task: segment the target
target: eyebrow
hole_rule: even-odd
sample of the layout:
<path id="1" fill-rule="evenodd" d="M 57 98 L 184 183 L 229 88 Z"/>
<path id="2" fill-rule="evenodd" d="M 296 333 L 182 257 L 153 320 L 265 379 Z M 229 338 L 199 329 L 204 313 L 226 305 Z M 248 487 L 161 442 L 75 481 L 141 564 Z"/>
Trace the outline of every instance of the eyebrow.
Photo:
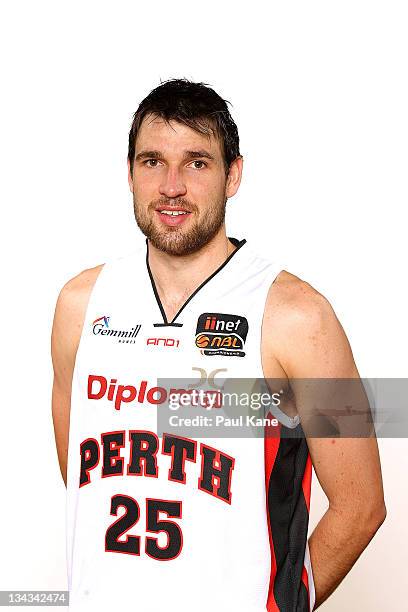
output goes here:
<path id="1" fill-rule="evenodd" d="M 206 158 L 210 160 L 216 159 L 207 151 L 203 149 L 204 150 L 195 150 L 197 151 L 188 150 L 184 151 L 184 155 L 183 159 L 187 160 L 189 159 L 202 158 Z M 164 156 L 162 152 L 155 150 L 147 151 L 149 150 L 143 150 L 135 156 L 135 161 L 150 158 L 158 159 L 162 159 Z"/>

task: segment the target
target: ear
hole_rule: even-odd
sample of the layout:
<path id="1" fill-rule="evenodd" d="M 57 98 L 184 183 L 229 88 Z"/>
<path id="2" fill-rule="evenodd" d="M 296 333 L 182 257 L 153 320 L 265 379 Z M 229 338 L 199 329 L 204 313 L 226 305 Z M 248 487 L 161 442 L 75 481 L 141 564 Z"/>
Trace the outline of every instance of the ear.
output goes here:
<path id="1" fill-rule="evenodd" d="M 133 179 L 131 171 L 131 167 L 129 159 L 128 159 L 127 163 L 128 167 L 128 182 L 130 190 L 133 194 Z"/>
<path id="2" fill-rule="evenodd" d="M 235 195 L 239 188 L 242 176 L 243 166 L 243 157 L 239 155 L 230 165 L 229 174 L 228 174 L 226 186 L 226 197 L 229 198 Z"/>

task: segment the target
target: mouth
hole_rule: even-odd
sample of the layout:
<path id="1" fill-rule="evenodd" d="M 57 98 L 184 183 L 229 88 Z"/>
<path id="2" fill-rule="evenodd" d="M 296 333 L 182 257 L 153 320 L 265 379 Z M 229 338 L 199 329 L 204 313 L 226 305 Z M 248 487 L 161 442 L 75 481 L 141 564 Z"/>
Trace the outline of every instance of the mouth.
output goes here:
<path id="1" fill-rule="evenodd" d="M 186 220 L 192 213 L 182 208 L 171 207 L 167 207 L 167 208 L 163 206 L 156 209 L 155 211 L 159 218 L 165 225 L 170 226 L 178 226 L 185 222 Z"/>

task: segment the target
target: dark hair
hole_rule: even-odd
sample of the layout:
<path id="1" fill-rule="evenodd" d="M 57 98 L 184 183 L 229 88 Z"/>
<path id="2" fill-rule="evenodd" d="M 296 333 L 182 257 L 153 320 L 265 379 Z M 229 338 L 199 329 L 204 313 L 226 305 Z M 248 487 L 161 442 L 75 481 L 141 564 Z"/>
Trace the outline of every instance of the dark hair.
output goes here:
<path id="1" fill-rule="evenodd" d="M 228 101 L 223 99 L 211 88 L 204 83 L 195 83 L 184 78 L 180 79 L 170 79 L 163 82 L 149 93 L 140 104 L 134 115 L 129 135 L 128 158 L 130 162 L 132 174 L 135 152 L 135 145 L 138 131 L 145 116 L 150 113 L 167 121 L 174 120 L 184 124 L 203 134 L 212 134 L 218 136 L 221 142 L 226 173 L 228 173 L 231 162 L 240 156 L 239 147 L 239 139 L 237 127 L 230 114 L 227 105 Z"/>

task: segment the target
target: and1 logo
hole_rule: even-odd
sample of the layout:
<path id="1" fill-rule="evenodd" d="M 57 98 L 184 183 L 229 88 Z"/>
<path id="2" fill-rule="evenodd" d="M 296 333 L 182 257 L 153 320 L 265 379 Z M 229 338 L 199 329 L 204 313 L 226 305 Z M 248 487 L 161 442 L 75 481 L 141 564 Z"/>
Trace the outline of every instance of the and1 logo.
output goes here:
<path id="1" fill-rule="evenodd" d="M 244 356 L 245 352 L 243 350 L 248 331 L 248 320 L 243 316 L 220 313 L 202 313 L 198 319 L 195 340 L 196 347 L 199 347 L 204 355 Z"/>

